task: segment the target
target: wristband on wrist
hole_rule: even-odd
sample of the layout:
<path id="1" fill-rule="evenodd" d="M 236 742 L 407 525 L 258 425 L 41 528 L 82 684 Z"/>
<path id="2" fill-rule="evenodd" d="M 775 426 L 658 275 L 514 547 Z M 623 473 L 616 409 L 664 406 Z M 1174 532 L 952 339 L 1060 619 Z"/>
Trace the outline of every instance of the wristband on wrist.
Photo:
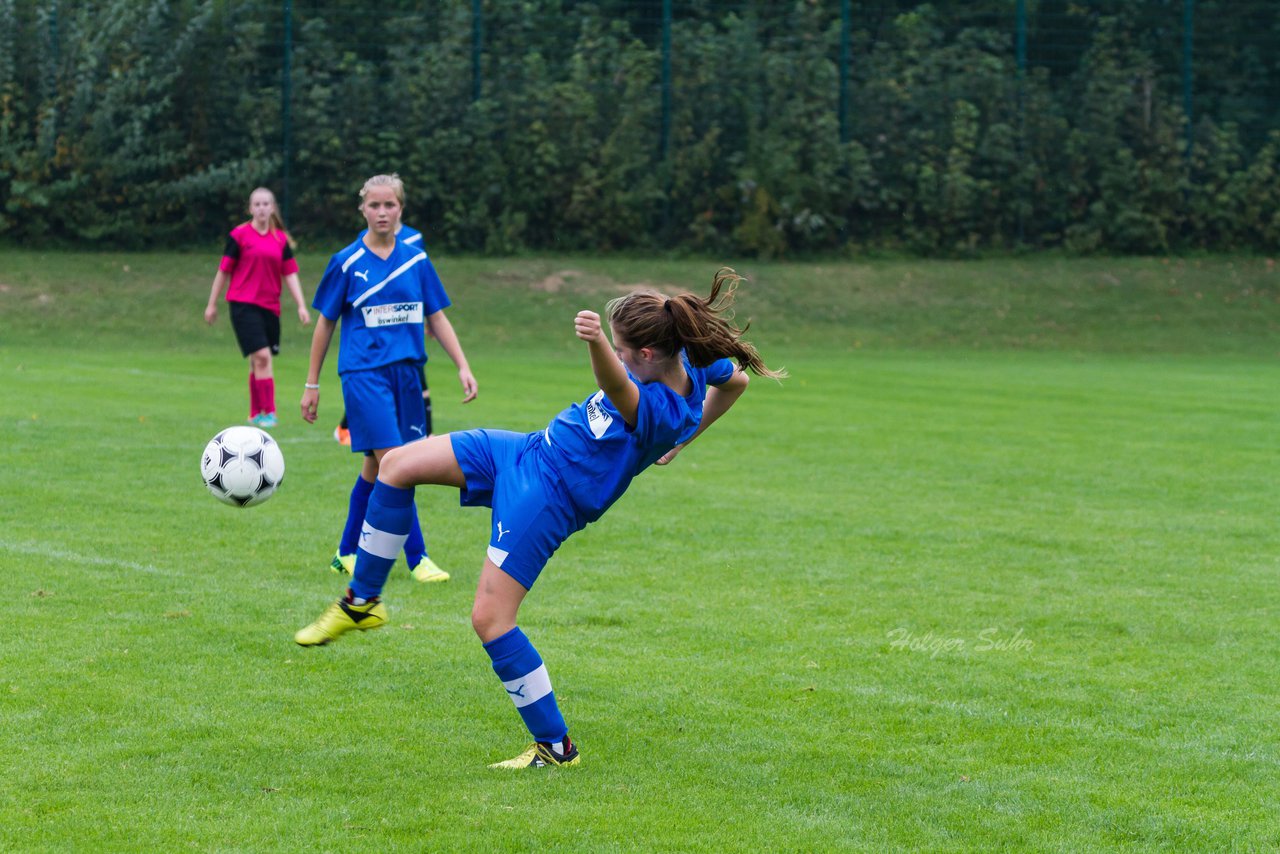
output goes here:
<path id="1" fill-rule="evenodd" d="M 312 390 L 319 390 L 320 386 L 318 383 L 304 383 L 304 388 Z"/>

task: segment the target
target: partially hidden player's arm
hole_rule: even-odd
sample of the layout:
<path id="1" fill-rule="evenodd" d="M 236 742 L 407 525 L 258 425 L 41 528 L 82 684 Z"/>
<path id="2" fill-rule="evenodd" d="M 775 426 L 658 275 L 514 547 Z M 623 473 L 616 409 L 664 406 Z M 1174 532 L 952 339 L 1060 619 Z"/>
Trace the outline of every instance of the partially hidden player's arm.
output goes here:
<path id="1" fill-rule="evenodd" d="M 324 361 L 338 322 L 319 314 L 315 326 L 310 351 L 309 367 L 300 406 L 303 419 L 310 423 L 316 422 L 319 397 L 319 379 Z M 315 386 L 315 388 L 309 388 L 305 386 Z"/>
<path id="2" fill-rule="evenodd" d="M 670 462 L 686 447 L 722 415 L 730 409 L 746 390 L 749 382 L 749 375 L 739 367 L 728 380 L 717 386 L 710 386 L 705 399 L 702 418 L 698 428 L 692 436 L 682 444 L 675 447 L 656 461 L 657 465 L 664 465 Z"/>
<path id="3" fill-rule="evenodd" d="M 459 379 L 464 393 L 464 405 L 477 397 L 478 385 L 451 323 L 445 315 L 443 309 L 428 316 L 426 332 L 437 339 L 442 347 L 457 367 Z"/>
<path id="4" fill-rule="evenodd" d="M 306 306 L 300 283 L 299 277 L 297 273 L 292 273 L 285 276 L 285 283 L 298 307 L 298 315 L 300 322 L 304 325 L 308 325 L 312 319 Z"/>
<path id="5" fill-rule="evenodd" d="M 640 395 L 638 386 L 628 375 L 625 368 L 604 332 L 599 315 L 594 311 L 584 310 L 578 313 L 575 319 L 575 331 L 579 338 L 587 342 L 592 368 L 599 386 L 629 427 L 635 427 Z"/>
<path id="6" fill-rule="evenodd" d="M 228 273 L 219 269 L 213 280 L 210 297 L 204 313 L 204 317 L 207 323 L 211 325 L 216 321 L 217 315 L 217 304 L 218 300 L 229 281 L 230 277 Z"/>

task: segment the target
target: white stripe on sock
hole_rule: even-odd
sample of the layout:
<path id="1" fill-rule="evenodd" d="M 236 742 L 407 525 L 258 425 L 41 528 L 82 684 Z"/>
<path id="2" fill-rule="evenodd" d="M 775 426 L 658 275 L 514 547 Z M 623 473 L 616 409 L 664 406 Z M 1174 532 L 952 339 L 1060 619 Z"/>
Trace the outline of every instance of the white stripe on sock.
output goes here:
<path id="1" fill-rule="evenodd" d="M 407 539 L 407 534 L 394 534 L 373 528 L 366 520 L 363 524 L 359 544 L 359 548 L 371 554 L 384 559 L 393 560 L 397 558 Z"/>
<path id="2" fill-rule="evenodd" d="M 544 663 L 530 673 L 517 679 L 502 682 L 504 687 L 518 709 L 529 705 L 539 700 L 553 691 L 546 668 Z"/>

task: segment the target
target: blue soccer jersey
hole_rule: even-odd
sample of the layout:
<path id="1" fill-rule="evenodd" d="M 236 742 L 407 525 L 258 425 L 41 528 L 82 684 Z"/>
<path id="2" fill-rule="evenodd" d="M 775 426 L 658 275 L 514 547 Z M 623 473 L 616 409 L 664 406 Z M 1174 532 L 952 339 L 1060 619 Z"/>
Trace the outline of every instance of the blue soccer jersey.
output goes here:
<path id="1" fill-rule="evenodd" d="M 624 492 L 634 477 L 678 444 L 688 440 L 699 427 L 708 385 L 720 385 L 732 377 L 736 366 L 728 359 L 720 359 L 705 368 L 694 368 L 682 354 L 685 369 L 692 384 L 692 391 L 684 397 L 661 382 L 637 383 L 640 392 L 635 428 L 629 428 L 611 401 L 600 391 L 560 412 L 545 431 L 544 456 L 558 472 L 579 512 L 589 521 L 595 521 Z"/>
<path id="2" fill-rule="evenodd" d="M 425 322 L 427 317 L 451 304 L 435 269 L 424 250 L 398 239 L 391 253 L 384 261 L 358 240 L 332 256 L 315 294 L 312 306 L 329 320 L 341 322 L 338 373 L 366 370 L 404 361 L 423 364 L 427 358 L 425 347 Z"/>

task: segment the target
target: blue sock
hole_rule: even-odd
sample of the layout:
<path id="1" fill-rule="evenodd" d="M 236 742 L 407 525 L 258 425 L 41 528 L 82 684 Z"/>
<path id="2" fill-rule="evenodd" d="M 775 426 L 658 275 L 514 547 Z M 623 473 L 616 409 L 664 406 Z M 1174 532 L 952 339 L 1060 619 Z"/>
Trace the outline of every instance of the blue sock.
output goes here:
<path id="1" fill-rule="evenodd" d="M 362 476 L 358 476 L 350 494 L 348 515 L 338 550 L 341 555 L 353 554 L 357 551 L 362 524 L 366 516 L 369 498 L 374 488 L 374 484 L 366 480 Z"/>
<path id="2" fill-rule="evenodd" d="M 521 630 L 517 627 L 483 646 L 492 659 L 493 668 L 536 741 L 556 744 L 567 736 L 567 726 L 557 704 L 545 666 L 539 654 Z"/>
<path id="3" fill-rule="evenodd" d="M 419 563 L 426 554 L 425 543 L 415 502 L 412 507 L 413 511 L 411 526 L 404 548 L 404 552 L 410 571 Z"/>
<path id="4" fill-rule="evenodd" d="M 397 489 L 380 481 L 375 486 L 368 502 L 368 510 L 362 529 L 354 572 L 350 587 L 354 597 L 369 599 L 378 596 L 383 588 L 392 565 L 404 546 L 414 513 L 413 508 L 414 489 Z"/>

